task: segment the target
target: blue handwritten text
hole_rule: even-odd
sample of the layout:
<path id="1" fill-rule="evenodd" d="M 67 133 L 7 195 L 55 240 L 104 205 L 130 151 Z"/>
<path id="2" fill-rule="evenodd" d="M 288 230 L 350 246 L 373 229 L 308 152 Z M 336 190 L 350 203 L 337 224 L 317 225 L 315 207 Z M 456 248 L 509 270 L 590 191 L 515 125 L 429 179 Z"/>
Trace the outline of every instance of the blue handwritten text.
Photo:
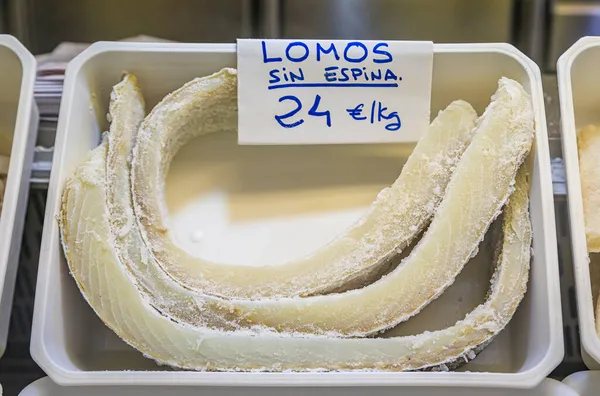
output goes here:
<path id="1" fill-rule="evenodd" d="M 387 113 L 388 109 L 379 101 L 373 100 L 370 105 L 369 116 L 362 114 L 365 106 L 363 103 L 359 104 L 353 108 L 346 109 L 347 113 L 356 121 L 363 121 L 369 119 L 370 124 L 392 121 L 385 124 L 385 129 L 391 131 L 398 131 L 401 127 L 401 121 L 397 111 L 391 111 Z"/>
<path id="2" fill-rule="evenodd" d="M 262 57 L 263 63 L 272 63 L 283 62 L 283 56 L 287 61 L 296 63 L 304 61 L 314 54 L 315 59 L 318 63 L 323 59 L 330 59 L 340 60 L 340 54 L 342 54 L 344 61 L 352 63 L 361 63 L 369 58 L 374 63 L 389 63 L 393 61 L 392 53 L 384 49 L 389 45 L 383 41 L 376 44 L 370 49 L 364 43 L 357 41 L 348 42 L 341 50 L 336 47 L 336 43 L 331 42 L 328 46 L 317 42 L 312 49 L 308 44 L 301 41 L 292 41 L 286 47 L 283 54 L 278 54 L 278 56 L 269 55 L 268 41 L 261 41 Z"/>

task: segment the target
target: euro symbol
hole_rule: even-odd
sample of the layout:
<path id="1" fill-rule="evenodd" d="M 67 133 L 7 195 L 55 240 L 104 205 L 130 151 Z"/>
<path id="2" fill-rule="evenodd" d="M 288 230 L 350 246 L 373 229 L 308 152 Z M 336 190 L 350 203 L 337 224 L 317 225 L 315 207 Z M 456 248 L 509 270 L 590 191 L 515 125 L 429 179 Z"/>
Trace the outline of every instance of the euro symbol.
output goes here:
<path id="1" fill-rule="evenodd" d="M 364 105 L 365 104 L 359 104 L 354 108 L 346 109 L 346 110 L 351 117 L 355 120 L 364 120 L 368 118 L 365 116 L 361 116 Z"/>

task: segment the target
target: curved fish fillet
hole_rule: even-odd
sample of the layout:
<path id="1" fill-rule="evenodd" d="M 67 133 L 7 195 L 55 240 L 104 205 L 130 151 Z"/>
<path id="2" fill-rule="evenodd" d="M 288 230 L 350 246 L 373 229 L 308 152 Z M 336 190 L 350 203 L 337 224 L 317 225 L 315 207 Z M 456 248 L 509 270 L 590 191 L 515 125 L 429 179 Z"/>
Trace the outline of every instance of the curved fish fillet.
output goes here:
<path id="1" fill-rule="evenodd" d="M 199 326 L 203 325 L 229 330 L 239 327 L 225 320 L 218 314 L 212 314 L 210 309 L 200 310 L 201 304 L 197 304 L 198 295 L 192 291 L 184 288 L 163 272 L 147 249 L 140 234 L 133 211 L 130 184 L 130 170 L 129 154 L 134 143 L 137 130 L 144 116 L 144 101 L 134 75 L 126 75 L 123 80 L 113 88 L 109 113 L 111 123 L 108 136 L 107 173 L 107 200 L 109 221 L 116 251 L 149 303 L 165 315 L 181 322 Z M 416 182 L 417 176 L 425 180 L 437 171 L 437 166 L 434 170 L 424 169 L 415 169 L 414 163 L 433 164 L 431 160 L 444 156 L 445 150 L 462 148 L 464 141 L 472 132 L 468 131 L 470 120 L 474 120 L 474 111 L 466 102 L 456 101 L 438 115 L 417 145 L 409 163 L 403 170 L 399 180 L 406 180 L 406 188 L 412 188 L 407 176 L 411 174 Z M 436 181 L 428 180 L 430 184 Z"/>
<path id="2" fill-rule="evenodd" d="M 530 258 L 531 229 L 528 214 L 528 188 L 525 177 L 518 177 L 515 191 L 506 207 L 503 222 L 504 233 L 498 268 L 492 280 L 491 291 L 486 301 L 454 325 L 445 329 L 413 336 L 392 338 L 343 339 L 320 336 L 308 337 L 297 337 L 265 331 L 257 335 L 241 331 L 229 332 L 213 331 L 172 321 L 150 306 L 138 289 L 114 248 L 106 202 L 107 185 L 106 180 L 107 139 L 93 151 L 65 186 L 59 220 L 63 249 L 72 274 L 85 298 L 105 324 L 129 344 L 161 363 L 184 368 L 200 370 L 256 370 L 269 371 L 292 370 L 343 370 L 366 369 L 389 370 L 443 369 L 472 359 L 476 352 L 504 328 L 514 313 L 525 292 Z"/>
<path id="3" fill-rule="evenodd" d="M 106 184 L 106 198 L 107 214 L 114 248 L 122 262 L 130 273 L 138 288 L 151 305 L 170 318 L 193 325 L 204 325 L 208 322 L 224 329 L 232 328 L 230 323 L 221 321 L 216 317 L 210 317 L 207 313 L 200 310 L 191 291 L 184 289 L 160 269 L 143 241 L 134 215 L 130 181 L 130 156 L 137 132 L 145 114 L 145 103 L 135 75 L 126 74 L 121 82 L 114 86 L 111 95 L 109 110 L 110 127 L 107 137 Z"/>
<path id="4" fill-rule="evenodd" d="M 254 326 L 266 326 L 280 331 L 358 337 L 373 334 L 390 328 L 412 317 L 442 293 L 450 285 L 476 251 L 488 228 L 497 216 L 512 191 L 517 171 L 530 150 L 534 134 L 533 115 L 529 96 L 520 84 L 507 78 L 502 78 L 490 104 L 479 121 L 473 140 L 464 153 L 453 174 L 441 203 L 427 231 L 408 257 L 404 259 L 394 271 L 368 286 L 338 294 L 320 296 L 254 300 L 229 300 L 213 299 L 204 303 L 207 308 L 221 309 L 223 315 L 245 327 Z"/>
<path id="5" fill-rule="evenodd" d="M 377 276 L 390 259 L 407 246 L 427 225 L 442 197 L 454 168 L 472 137 L 476 114 L 470 105 L 462 100 L 454 102 L 434 120 L 426 134 L 421 138 L 396 181 L 389 187 L 381 191 L 365 216 L 344 233 L 310 255 L 294 261 L 273 266 L 226 265 L 205 260 L 190 255 L 174 244 L 165 221 L 167 214 L 163 196 L 164 180 L 169 163 L 178 149 L 194 136 L 220 131 L 234 131 L 237 124 L 236 93 L 237 85 L 235 70 L 225 69 L 211 76 L 193 80 L 161 101 L 144 120 L 138 132 L 132 166 L 133 201 L 143 239 L 153 255 L 166 273 L 185 287 L 200 294 L 229 298 L 235 297 L 252 299 L 266 297 L 301 296 L 332 292 L 348 285 L 365 283 Z"/>

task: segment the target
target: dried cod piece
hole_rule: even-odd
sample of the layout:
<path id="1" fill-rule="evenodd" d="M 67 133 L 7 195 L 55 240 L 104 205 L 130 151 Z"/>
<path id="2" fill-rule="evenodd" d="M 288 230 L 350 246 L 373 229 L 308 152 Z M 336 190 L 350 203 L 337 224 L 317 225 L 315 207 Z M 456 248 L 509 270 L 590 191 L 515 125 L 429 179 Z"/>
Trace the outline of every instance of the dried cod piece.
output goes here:
<path id="1" fill-rule="evenodd" d="M 211 76 L 193 80 L 163 99 L 146 118 L 139 129 L 132 166 L 132 183 L 135 211 L 144 240 L 155 258 L 166 273 L 187 288 L 199 294 L 221 297 L 256 298 L 307 295 L 331 292 L 352 284 L 358 285 L 368 282 L 378 275 L 394 256 L 407 246 L 427 225 L 444 192 L 453 170 L 472 137 L 476 114 L 470 105 L 463 101 L 454 102 L 434 120 L 428 131 L 419 142 L 394 184 L 380 192 L 367 214 L 344 233 L 310 255 L 281 265 L 265 266 L 224 265 L 192 256 L 174 244 L 165 221 L 167 210 L 164 201 L 164 180 L 170 161 L 180 147 L 195 136 L 220 131 L 234 131 L 237 125 L 236 90 L 238 85 L 234 69 L 224 69 Z"/>
<path id="2" fill-rule="evenodd" d="M 534 133 L 532 109 L 529 96 L 520 84 L 507 78 L 502 78 L 490 104 L 479 121 L 472 142 L 465 151 L 453 174 L 441 203 L 427 231 L 408 257 L 404 259 L 394 271 L 370 285 L 343 293 L 320 296 L 253 300 L 229 300 L 213 299 L 204 303 L 207 308 L 221 309 L 223 315 L 245 327 L 264 326 L 280 331 L 357 337 L 373 334 L 390 328 L 412 317 L 442 293 L 450 285 L 476 251 L 488 228 L 497 216 L 512 191 L 517 171 L 531 147 Z"/>
<path id="3" fill-rule="evenodd" d="M 452 367 L 473 358 L 477 352 L 505 327 L 510 320 L 523 296 L 526 288 L 530 258 L 531 230 L 528 212 L 528 187 L 523 169 L 517 178 L 516 189 L 505 208 L 503 220 L 503 236 L 498 264 L 486 302 L 476 308 L 461 321 L 446 329 L 408 337 L 353 339 L 333 338 L 321 336 L 299 337 L 265 331 L 255 336 L 243 331 L 229 332 L 214 331 L 174 322 L 150 306 L 138 289 L 114 248 L 108 219 L 106 171 L 107 143 L 105 138 L 101 145 L 91 152 L 72 178 L 66 183 L 59 220 L 62 242 L 68 265 L 83 295 L 105 324 L 129 344 L 161 363 L 189 369 L 278 371 L 283 370 L 338 370 L 371 369 L 395 371 Z"/>
<path id="4" fill-rule="evenodd" d="M 584 218 L 587 246 L 589 252 L 600 252 L 600 158 L 598 155 L 600 148 L 600 125 L 588 125 L 577 132 L 577 138 L 579 159 L 581 186 L 583 202 Z"/>
<path id="5" fill-rule="evenodd" d="M 147 301 L 164 315 L 175 320 L 192 325 L 201 326 L 209 324 L 224 329 L 233 329 L 237 327 L 200 308 L 196 302 L 194 294 L 177 283 L 167 274 L 162 271 L 144 243 L 134 214 L 130 181 L 130 156 L 137 132 L 145 114 L 145 103 L 135 75 L 126 74 L 121 82 L 113 87 L 109 108 L 110 128 L 107 134 L 106 185 L 106 202 L 99 202 L 98 205 L 106 205 L 112 243 L 119 258 L 126 267 L 136 285 Z"/>
<path id="6" fill-rule="evenodd" d="M 112 89 L 109 113 L 111 124 L 108 136 L 107 173 L 107 195 L 108 215 L 115 248 L 121 260 L 150 304 L 167 316 L 182 322 L 198 326 L 204 325 L 229 330 L 239 327 L 222 320 L 222 315 L 213 315 L 209 309 L 201 309 L 202 305 L 196 303 L 197 294 L 183 287 L 162 271 L 143 242 L 133 211 L 130 185 L 129 154 L 134 143 L 137 130 L 144 116 L 144 101 L 136 79 L 133 75 L 127 74 L 123 80 Z M 394 188 L 398 191 L 400 182 L 404 182 L 405 188 L 411 188 L 418 183 L 422 185 L 435 183 L 440 170 L 438 158 L 445 158 L 448 150 L 463 150 L 464 142 L 472 133 L 471 125 L 475 119 L 475 112 L 469 104 L 463 101 L 455 101 L 438 115 L 419 142 Z"/>
<path id="7" fill-rule="evenodd" d="M 189 290 L 184 289 L 160 269 L 149 252 L 142 239 L 134 213 L 130 181 L 130 155 L 138 129 L 145 116 L 145 104 L 140 88 L 134 75 L 126 74 L 121 82 L 114 86 L 111 95 L 109 109 L 110 128 L 107 137 L 106 182 L 106 202 L 99 203 L 107 206 L 112 243 L 121 261 L 127 268 L 140 291 L 149 302 L 166 316 L 193 325 L 204 325 L 209 316 L 200 310 Z M 220 323 L 217 318 L 211 318 L 210 322 L 227 329 L 227 323 Z"/>
<path id="8" fill-rule="evenodd" d="M 577 137 L 580 177 L 584 219 L 587 248 L 589 253 L 600 253 L 600 158 L 597 153 L 600 149 L 600 124 L 595 125 L 588 125 L 577 131 Z M 600 300 L 597 300 L 595 309 L 596 325 L 596 331 L 600 336 Z"/>

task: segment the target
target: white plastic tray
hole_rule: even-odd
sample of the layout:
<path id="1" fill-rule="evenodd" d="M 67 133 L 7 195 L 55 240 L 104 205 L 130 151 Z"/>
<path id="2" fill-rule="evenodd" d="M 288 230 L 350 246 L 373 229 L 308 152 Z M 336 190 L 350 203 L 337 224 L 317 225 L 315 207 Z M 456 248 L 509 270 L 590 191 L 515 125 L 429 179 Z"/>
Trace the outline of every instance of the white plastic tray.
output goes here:
<path id="1" fill-rule="evenodd" d="M 458 372 L 442 373 L 427 372 L 407 373 L 361 372 L 303 373 L 230 373 L 175 371 L 162 368 L 127 346 L 103 325 L 84 301 L 70 276 L 62 254 L 56 220 L 63 184 L 91 148 L 97 146 L 100 132 L 105 129 L 108 98 L 112 86 L 119 80 L 123 69 L 137 74 L 149 106 L 153 106 L 160 98 L 196 76 L 207 75 L 225 66 L 236 66 L 235 45 L 95 43 L 68 66 L 58 128 L 55 157 L 49 188 L 37 286 L 31 350 L 34 359 L 54 381 L 62 385 L 106 384 L 239 386 L 243 385 L 294 386 L 460 386 L 535 387 L 560 362 L 563 354 L 555 227 L 549 155 L 541 80 L 538 67 L 511 45 L 435 45 L 432 109 L 434 113 L 459 97 L 472 103 L 480 113 L 487 105 L 501 75 L 519 80 L 532 95 L 536 120 L 536 142 L 530 164 L 532 168 L 531 213 L 534 231 L 534 254 L 529 292 L 511 323 L 481 355 Z M 166 194 L 176 235 L 191 224 L 207 224 L 203 232 L 211 244 L 185 246 L 209 257 L 238 262 L 243 258 L 251 263 L 298 254 L 314 249 L 355 220 L 382 187 L 394 180 L 411 148 L 407 145 L 268 147 L 237 147 L 234 138 L 216 135 L 196 140 L 182 149 L 171 166 Z M 423 331 L 423 326 L 442 328 L 455 322 L 484 298 L 489 282 L 490 259 L 482 253 L 483 265 L 470 265 L 455 286 L 399 332 Z M 259 255 L 266 250 L 270 256 Z"/>
<path id="2" fill-rule="evenodd" d="M 34 382 L 24 389 L 18 396 L 102 396 L 107 395 L 120 396 L 197 396 L 200 392 L 198 388 L 188 387 L 180 387 L 176 388 L 156 386 L 128 387 L 123 386 L 105 387 L 62 387 L 52 382 L 49 378 L 45 377 Z M 578 396 L 575 391 L 562 383 L 552 379 L 544 379 L 540 385 L 533 389 L 519 390 L 468 388 L 461 388 L 445 389 L 424 387 L 403 389 L 400 395 L 405 396 Z M 300 388 L 258 388 L 223 387 L 202 390 L 202 394 L 213 396 L 305 396 L 308 390 Z M 364 388 L 333 389 L 315 388 L 310 390 L 310 394 L 314 396 L 362 396 L 366 393 Z M 397 388 L 380 388 L 382 396 L 395 396 L 399 395 Z M 592 393 L 582 394 L 582 396 L 592 395 Z"/>
<path id="3" fill-rule="evenodd" d="M 596 280 L 600 272 L 591 276 L 589 269 L 600 268 L 600 254 L 588 254 L 585 234 L 576 131 L 587 124 L 600 122 L 600 78 L 598 66 L 600 62 L 600 38 L 584 37 L 577 42 L 559 58 L 557 67 L 562 125 L 562 140 L 567 179 L 568 199 L 572 249 L 582 353 L 586 365 L 592 369 L 600 369 L 600 340 L 595 330 L 593 287 L 597 291 L 600 285 Z"/>
<path id="4" fill-rule="evenodd" d="M 572 389 L 580 396 L 597 396 L 600 388 L 600 372 L 596 371 L 583 371 L 581 372 L 573 373 L 564 379 L 562 383 L 566 385 Z"/>
<path id="5" fill-rule="evenodd" d="M 5 155 L 10 154 L 9 170 L 0 219 L 0 357 L 4 353 L 8 333 L 9 321 L 19 257 L 29 186 L 29 179 L 38 122 L 38 110 L 33 98 L 33 91 L 36 74 L 36 61 L 23 45 L 12 36 L 0 35 L 0 116 L 0 140 L 2 144 L 1 152 Z M 12 139 L 12 149 L 10 144 Z"/>

